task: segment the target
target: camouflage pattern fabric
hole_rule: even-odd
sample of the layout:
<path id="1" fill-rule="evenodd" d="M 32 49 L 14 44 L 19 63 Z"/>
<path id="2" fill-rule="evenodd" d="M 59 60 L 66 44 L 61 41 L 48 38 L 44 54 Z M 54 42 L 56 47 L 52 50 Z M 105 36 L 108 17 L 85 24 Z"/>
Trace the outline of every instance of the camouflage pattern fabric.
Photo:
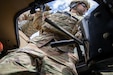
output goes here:
<path id="1" fill-rule="evenodd" d="M 72 29 L 75 25 L 76 27 L 77 20 L 74 19 L 62 13 L 57 13 L 55 14 L 50 15 L 46 18 L 48 18 L 54 22 L 56 24 L 60 26 L 69 32 L 72 33 Z M 49 32 L 60 35 L 66 35 L 64 34 L 57 29 L 53 27 L 47 23 L 46 23 L 42 25 L 42 30 L 48 32 Z"/>
<path id="2" fill-rule="evenodd" d="M 83 37 L 81 35 L 81 33 L 79 23 L 83 18 L 83 16 L 79 16 L 75 13 L 67 12 L 72 15 L 70 16 L 67 15 L 63 13 L 57 13 L 49 15 L 47 18 L 49 18 L 51 21 L 60 26 L 72 34 L 78 37 L 79 38 Z M 51 33 L 49 32 L 54 33 L 54 36 L 58 39 L 56 40 L 65 39 L 67 37 L 69 37 L 57 29 L 47 23 L 44 23 L 41 28 L 42 28 L 42 31 L 45 31 Z M 78 19 L 76 19 L 72 17 L 71 16 L 74 16 Z M 63 37 L 60 37 L 61 36 Z"/>
<path id="3" fill-rule="evenodd" d="M 35 44 L 33 44 L 29 43 L 26 47 L 19 49 L 15 50 L 16 52 L 9 53 L 9 54 L 4 57 L 0 60 L 0 75 L 26 75 L 24 74 L 31 75 L 35 75 L 39 73 L 41 74 L 39 75 L 78 75 L 75 66 L 79 58 L 78 57 L 77 53 L 74 53 L 74 45 L 69 45 L 52 48 L 50 45 L 50 42 L 64 39 L 68 39 L 67 36 L 50 25 L 46 23 L 45 24 L 41 26 L 43 27 L 42 30 L 43 32 L 37 37 L 34 38 L 30 41 Z M 72 18 L 67 16 L 63 14 L 56 13 L 49 16 L 47 17 L 65 29 L 71 33 L 72 33 L 72 30 L 77 23 L 77 21 Z"/>
<path id="4" fill-rule="evenodd" d="M 35 38 L 31 40 L 37 45 L 37 47 L 46 53 L 48 57 L 44 58 L 45 59 L 43 64 L 41 65 L 43 66 L 41 72 L 42 73 L 44 74 L 42 75 L 74 75 L 72 74 L 77 75 L 76 69 L 75 66 L 76 62 L 77 64 L 78 58 L 77 53 L 73 53 L 75 52 L 73 51 L 75 46 L 71 45 L 62 46 L 53 48 L 52 49 L 49 43 L 53 40 L 55 41 L 65 39 L 70 39 L 67 37 L 68 36 L 58 30 L 47 23 L 44 23 L 42 26 L 42 32 L 43 30 L 42 34 L 39 35 L 39 37 L 35 37 Z M 78 21 L 69 16 L 62 13 L 54 13 L 56 14 L 52 14 L 48 16 L 47 17 L 55 23 L 63 28 L 69 32 L 72 33 L 73 28 L 77 26 L 78 25 L 76 25 Z M 80 21 L 82 17 L 81 16 L 79 17 L 79 16 L 77 17 Z"/>
<path id="5" fill-rule="evenodd" d="M 34 22 L 30 21 L 27 21 L 21 28 L 21 30 L 25 35 L 29 37 L 36 32 L 37 32 L 37 29 L 33 27 L 32 23 Z"/>
<path id="6" fill-rule="evenodd" d="M 41 28 L 36 26 L 38 25 L 42 25 L 43 21 L 42 23 L 42 12 L 41 11 L 37 11 L 36 13 L 31 16 L 30 16 L 29 17 L 27 12 L 27 17 L 24 21 L 24 18 L 23 20 L 18 22 L 19 25 L 18 25 L 20 29 L 25 35 L 29 37 L 40 29 L 37 28 Z M 24 12 L 23 14 L 25 14 Z M 28 14 L 30 15 L 32 14 Z"/>
<path id="7" fill-rule="evenodd" d="M 30 75 L 36 75 L 37 72 L 36 65 L 39 63 L 36 61 L 39 57 L 41 59 L 42 58 L 46 55 L 33 44 L 29 44 L 25 47 L 20 49 L 15 50 L 13 50 L 17 52 L 12 52 L 7 55 L 0 60 L 0 75 L 27 75 L 25 74 Z"/>
<path id="8" fill-rule="evenodd" d="M 68 55 L 71 57 L 76 57 L 76 55 L 71 56 L 72 55 L 65 53 L 67 54 L 60 54 L 61 56 L 57 57 L 53 57 L 52 56 L 47 54 L 38 48 L 37 49 L 36 45 L 32 44 L 30 44 L 25 47 L 21 49 L 17 49 L 16 52 L 9 53 L 9 54 L 4 57 L 0 60 L 0 75 L 26 75 L 24 74 L 30 75 L 34 75 L 38 74 L 39 71 L 40 75 L 73 75 L 73 74 L 77 75 L 76 73 L 76 69 L 77 68 L 73 67 L 75 64 L 70 63 L 72 62 L 71 60 L 73 59 L 69 59 Z M 64 60 L 59 61 L 59 59 L 55 59 L 57 58 L 65 59 L 64 58 L 69 62 L 65 62 Z M 64 57 L 68 57 L 68 59 L 67 59 Z M 77 58 L 74 59 L 77 61 Z M 73 68 L 70 68 L 71 65 Z M 52 48 L 53 50 L 55 49 L 53 48 Z M 47 48 L 46 46 L 45 48 Z M 48 49 L 50 49 L 49 47 Z"/>

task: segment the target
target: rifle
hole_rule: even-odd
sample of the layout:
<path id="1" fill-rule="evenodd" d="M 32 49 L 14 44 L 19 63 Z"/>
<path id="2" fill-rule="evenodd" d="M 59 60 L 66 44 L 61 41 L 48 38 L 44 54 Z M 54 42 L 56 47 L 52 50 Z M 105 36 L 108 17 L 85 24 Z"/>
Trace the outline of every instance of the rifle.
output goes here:
<path id="1" fill-rule="evenodd" d="M 52 42 L 50 43 L 51 47 L 55 47 L 60 46 L 71 44 L 76 44 L 76 46 L 79 58 L 82 59 L 82 52 L 80 46 L 81 43 L 83 46 L 83 42 L 70 33 L 66 30 L 60 26 L 59 26 L 50 20 L 51 19 L 45 18 L 45 21 L 54 27 L 67 35 L 73 39 L 69 40 L 64 40 Z"/>
<path id="2" fill-rule="evenodd" d="M 67 35 L 73 39 L 69 40 L 66 40 L 54 42 L 51 42 L 51 46 L 53 47 L 58 46 L 69 44 L 79 44 L 77 45 L 82 44 L 83 44 L 82 41 L 77 38 L 66 30 L 60 26 L 59 26 L 50 20 L 51 19 L 45 18 L 45 21 L 54 27 Z"/>

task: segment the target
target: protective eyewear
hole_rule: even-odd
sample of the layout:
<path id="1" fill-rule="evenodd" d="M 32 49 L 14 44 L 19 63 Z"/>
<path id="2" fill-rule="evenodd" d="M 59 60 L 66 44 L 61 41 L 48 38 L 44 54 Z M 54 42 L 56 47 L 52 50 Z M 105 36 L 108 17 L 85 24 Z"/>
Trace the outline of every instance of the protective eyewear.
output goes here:
<path id="1" fill-rule="evenodd" d="M 73 2 L 70 4 L 70 8 L 73 8 L 79 5 L 80 4 L 84 7 L 88 8 L 87 7 L 87 5 L 83 2 L 77 1 L 79 2 Z"/>

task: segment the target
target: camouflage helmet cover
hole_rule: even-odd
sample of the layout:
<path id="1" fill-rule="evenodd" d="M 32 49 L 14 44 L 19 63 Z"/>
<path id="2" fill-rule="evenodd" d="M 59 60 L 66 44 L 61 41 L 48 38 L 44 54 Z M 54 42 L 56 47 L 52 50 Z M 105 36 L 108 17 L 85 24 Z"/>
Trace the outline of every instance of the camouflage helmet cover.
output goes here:
<path id="1" fill-rule="evenodd" d="M 77 4 L 75 3 L 82 2 L 86 5 L 87 8 L 91 7 L 90 6 L 87 0 L 72 0 L 69 6 L 71 8 L 75 7 Z"/>

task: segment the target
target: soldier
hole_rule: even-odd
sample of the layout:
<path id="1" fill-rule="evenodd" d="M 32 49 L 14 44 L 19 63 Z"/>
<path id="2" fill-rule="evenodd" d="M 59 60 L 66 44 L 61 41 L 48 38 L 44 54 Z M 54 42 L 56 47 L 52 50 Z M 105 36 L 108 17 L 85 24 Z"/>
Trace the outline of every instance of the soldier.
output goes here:
<path id="1" fill-rule="evenodd" d="M 70 3 L 69 8 L 70 6 L 70 12 L 69 13 L 73 16 L 77 16 L 75 17 L 79 19 L 80 22 L 81 20 L 82 19 L 84 14 L 85 14 L 86 11 L 87 13 L 87 9 L 88 10 L 90 6 L 88 2 L 85 0 L 74 0 Z M 72 32 L 77 38 L 82 39 L 82 36 L 79 24 L 78 24 L 73 28 Z M 78 7 L 75 6 L 79 5 L 78 6 Z M 79 23 L 79 22 L 78 21 L 78 23 Z M 76 31 L 76 32 L 75 33 L 75 31 Z"/>
<path id="2" fill-rule="evenodd" d="M 26 36 L 30 38 L 31 35 L 38 31 L 34 25 L 32 24 L 35 22 L 33 22 L 35 18 L 36 15 L 37 17 L 42 18 L 40 17 L 40 13 L 43 13 L 41 12 L 40 12 L 40 9 L 35 12 L 37 13 L 32 14 L 31 15 L 29 10 L 19 16 L 18 20 L 18 24 L 19 28 Z M 47 12 L 48 10 L 48 13 L 50 9 L 51 11 L 51 8 L 47 5 L 45 5 L 45 11 Z M 39 21 L 38 24 L 40 23 Z"/>
<path id="3" fill-rule="evenodd" d="M 36 73 L 39 75 L 78 75 L 75 66 L 79 59 L 77 53 L 74 53 L 74 49 L 75 45 L 68 45 L 57 47 L 52 48 L 50 45 L 50 42 L 55 41 L 61 40 L 70 39 L 67 35 L 57 29 L 53 27 L 49 24 L 45 22 L 41 19 L 40 22 L 44 22 L 41 24 L 36 25 L 37 23 L 34 25 L 38 27 L 39 27 L 40 33 L 41 34 L 37 37 L 34 37 L 28 45 L 20 49 L 15 50 L 15 52 L 10 53 L 4 57 L 0 60 L 0 75 L 26 75 L 24 74 L 31 75 L 36 75 Z M 76 27 L 76 25 L 79 21 L 81 19 L 80 17 L 87 11 L 78 11 L 82 8 L 86 10 L 88 9 L 87 4 L 83 1 L 76 1 L 76 0 L 74 1 L 76 5 L 72 7 L 71 8 L 70 13 L 71 16 L 68 15 L 64 13 L 59 13 L 51 14 L 47 16 L 46 17 L 53 21 L 55 23 L 63 28 L 69 32 L 73 34 L 73 32 L 76 33 L 72 29 Z M 71 13 L 71 10 L 76 11 L 75 13 L 77 13 L 75 17 L 71 17 L 74 15 Z M 35 20 L 34 22 L 37 22 L 37 18 Z M 73 4 L 72 2 L 71 4 Z M 43 17 L 42 15 L 41 17 Z"/>

